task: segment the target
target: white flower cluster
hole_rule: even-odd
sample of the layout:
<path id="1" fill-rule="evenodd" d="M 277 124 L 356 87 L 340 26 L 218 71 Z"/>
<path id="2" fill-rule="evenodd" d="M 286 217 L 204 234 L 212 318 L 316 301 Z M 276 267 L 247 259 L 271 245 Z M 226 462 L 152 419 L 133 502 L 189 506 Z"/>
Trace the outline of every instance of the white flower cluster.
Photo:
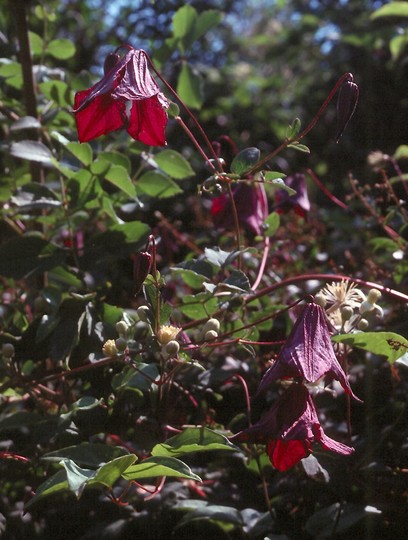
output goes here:
<path id="1" fill-rule="evenodd" d="M 367 329 L 370 323 L 370 319 L 374 317 L 382 318 L 383 314 L 383 310 L 377 303 L 381 296 L 381 292 L 375 288 L 370 289 L 367 295 L 357 287 L 355 283 L 343 280 L 339 282 L 334 282 L 321 289 L 315 296 L 315 300 L 320 306 L 324 308 L 329 319 L 336 330 L 341 332 L 348 333 L 358 330 L 363 331 Z"/>

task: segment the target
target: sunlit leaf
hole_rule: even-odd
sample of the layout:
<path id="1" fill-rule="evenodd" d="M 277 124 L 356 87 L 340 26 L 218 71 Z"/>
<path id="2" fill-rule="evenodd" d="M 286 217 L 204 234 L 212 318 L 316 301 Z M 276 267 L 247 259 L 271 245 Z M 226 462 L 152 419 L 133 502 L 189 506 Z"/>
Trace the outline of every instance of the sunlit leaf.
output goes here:
<path id="1" fill-rule="evenodd" d="M 74 56 L 76 50 L 74 45 L 72 41 L 68 39 L 61 38 L 59 39 L 55 39 L 50 42 L 47 47 L 47 53 L 57 59 L 62 60 L 66 60 Z"/>
<path id="2" fill-rule="evenodd" d="M 42 143 L 38 141 L 28 140 L 24 140 L 20 141 L 11 143 L 10 150 L 10 154 L 14 157 L 26 160 L 37 162 L 50 166 L 52 163 L 52 154 L 48 147 Z"/>
<path id="3" fill-rule="evenodd" d="M 385 356 L 390 363 L 392 363 L 405 354 L 408 349 L 408 340 L 398 334 L 391 332 L 360 332 L 362 333 L 350 334 L 343 334 L 332 337 L 332 340 L 338 343 L 343 343 L 348 345 L 357 347 L 378 355 Z"/>
<path id="4" fill-rule="evenodd" d="M 200 109 L 203 103 L 202 86 L 202 80 L 197 71 L 193 69 L 190 65 L 184 62 L 181 67 L 177 84 L 177 92 L 185 104 L 192 109 Z"/>
<path id="5" fill-rule="evenodd" d="M 136 185 L 137 190 L 142 192 L 152 197 L 163 198 L 168 198 L 176 195 L 182 193 L 182 191 L 176 183 L 168 176 L 158 171 L 148 171 L 137 180 Z"/>
<path id="6" fill-rule="evenodd" d="M 187 428 L 181 433 L 169 439 L 163 443 L 158 444 L 153 448 L 151 452 L 153 456 L 169 456 L 176 457 L 195 452 L 218 450 L 236 451 L 238 448 L 230 442 L 226 437 L 221 434 L 204 427 Z"/>
<path id="7" fill-rule="evenodd" d="M 181 154 L 173 150 L 164 150 L 155 155 L 154 159 L 159 166 L 162 171 L 167 174 L 171 177 L 175 179 L 184 179 L 194 175 L 194 172 L 189 163 Z"/>
<path id="8" fill-rule="evenodd" d="M 185 463 L 174 457 L 162 456 L 155 456 L 146 459 L 141 462 L 126 469 L 121 476 L 127 480 L 137 480 L 164 476 L 169 477 L 185 478 L 197 481 L 201 481 L 201 478 L 194 473 L 192 471 Z"/>
<path id="9" fill-rule="evenodd" d="M 370 15 L 371 20 L 374 20 L 385 17 L 406 18 L 408 17 L 408 3 L 403 1 L 396 1 L 394 2 L 390 2 L 382 6 Z"/>

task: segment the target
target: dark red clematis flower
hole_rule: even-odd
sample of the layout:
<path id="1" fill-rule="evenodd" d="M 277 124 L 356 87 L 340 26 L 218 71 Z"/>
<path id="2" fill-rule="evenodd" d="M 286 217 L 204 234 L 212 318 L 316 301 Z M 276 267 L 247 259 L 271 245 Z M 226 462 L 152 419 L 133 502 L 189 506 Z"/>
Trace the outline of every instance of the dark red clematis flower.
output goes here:
<path id="1" fill-rule="evenodd" d="M 267 445 L 267 452 L 273 466 L 280 471 L 285 471 L 297 464 L 299 461 L 312 453 L 312 443 L 318 443 L 325 449 L 344 455 L 350 455 L 355 449 L 332 439 L 325 434 L 320 424 L 313 401 L 306 387 L 302 384 L 293 383 L 282 395 L 269 411 L 254 425 L 236 434 L 229 439 L 233 442 L 263 443 Z"/>
<path id="2" fill-rule="evenodd" d="M 253 183 L 249 184 L 245 183 L 239 183 L 233 190 L 233 196 L 237 211 L 239 223 L 247 230 L 256 235 L 261 235 L 263 231 L 263 225 L 268 215 L 268 203 L 264 187 L 261 183 Z M 232 211 L 230 199 L 227 193 L 213 199 L 212 203 L 211 212 L 214 224 L 217 227 L 228 229 L 232 228 L 234 225 L 233 211 Z"/>
<path id="3" fill-rule="evenodd" d="M 296 174 L 289 176 L 285 179 L 285 184 L 296 191 L 296 194 L 290 195 L 286 190 L 282 189 L 277 190 L 275 194 L 275 207 L 278 213 L 288 212 L 291 208 L 299 215 L 304 218 L 305 218 L 311 207 L 307 191 L 305 175 L 297 172 Z"/>
<path id="4" fill-rule="evenodd" d="M 314 383 L 323 377 L 339 381 L 345 392 L 360 401 L 353 393 L 347 378 L 336 357 L 332 345 L 324 311 L 322 307 L 314 303 L 308 303 L 304 307 L 302 312 L 296 321 L 289 335 L 276 360 L 262 378 L 257 394 L 263 393 L 275 381 L 279 379 L 291 378 L 300 379 L 309 383 Z"/>
<path id="5" fill-rule="evenodd" d="M 89 89 L 76 93 L 73 112 L 75 113 L 79 142 L 86 142 L 108 133 L 122 128 L 127 130 L 131 137 L 148 145 L 159 146 L 165 145 L 165 130 L 167 122 L 167 116 L 166 109 L 169 105 L 167 100 L 150 74 L 145 52 L 131 48 L 122 59 L 115 53 L 109 54 L 105 62 L 105 77 Z"/>

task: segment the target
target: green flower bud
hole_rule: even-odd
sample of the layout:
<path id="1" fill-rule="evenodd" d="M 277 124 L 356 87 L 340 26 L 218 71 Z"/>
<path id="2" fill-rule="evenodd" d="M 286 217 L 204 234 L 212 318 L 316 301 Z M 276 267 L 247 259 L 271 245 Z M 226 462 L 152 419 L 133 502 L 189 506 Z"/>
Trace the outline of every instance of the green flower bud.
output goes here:
<path id="1" fill-rule="evenodd" d="M 126 336 L 129 326 L 125 323 L 126 322 L 122 320 L 118 322 L 117 322 L 115 326 L 119 336 L 123 337 Z"/>
<path id="2" fill-rule="evenodd" d="M 366 319 L 362 318 L 359 322 L 357 326 L 358 329 L 363 331 L 367 329 L 369 325 L 369 323 Z"/>
<path id="3" fill-rule="evenodd" d="M 324 308 L 326 304 L 326 299 L 324 295 L 320 292 L 318 292 L 314 297 L 314 299 L 315 303 L 319 305 L 320 307 Z"/>
<path id="4" fill-rule="evenodd" d="M 211 330 L 216 332 L 218 333 L 220 329 L 220 324 L 219 320 L 214 318 L 210 318 L 205 324 L 202 330 L 203 334 L 207 333 L 206 332 Z"/>
<path id="5" fill-rule="evenodd" d="M 122 337 L 116 339 L 115 342 L 116 347 L 119 352 L 121 352 L 125 351 L 128 345 L 127 340 Z"/>
<path id="6" fill-rule="evenodd" d="M 353 315 L 354 311 L 350 306 L 346 305 L 341 308 L 341 314 L 342 320 L 343 322 L 348 321 L 351 317 Z"/>
<path id="7" fill-rule="evenodd" d="M 367 301 L 371 303 L 371 304 L 375 304 L 380 298 L 381 297 L 381 293 L 379 290 L 375 289 L 370 289 L 367 296 Z"/>
<path id="8" fill-rule="evenodd" d="M 205 333 L 204 340 L 207 341 L 212 341 L 218 338 L 218 333 L 214 330 L 209 330 Z"/>
<path id="9" fill-rule="evenodd" d="M 177 341 L 173 340 L 171 340 L 165 345 L 164 349 L 166 353 L 170 356 L 175 356 L 178 354 L 180 347 L 179 343 Z"/>
<path id="10" fill-rule="evenodd" d="M 4 343 L 2 346 L 1 351 L 1 355 L 6 358 L 11 358 L 13 357 L 15 353 L 15 349 L 13 344 L 9 343 Z"/>
<path id="11" fill-rule="evenodd" d="M 150 309 L 148 306 L 144 305 L 137 307 L 137 314 L 140 320 L 147 323 L 149 322 Z"/>

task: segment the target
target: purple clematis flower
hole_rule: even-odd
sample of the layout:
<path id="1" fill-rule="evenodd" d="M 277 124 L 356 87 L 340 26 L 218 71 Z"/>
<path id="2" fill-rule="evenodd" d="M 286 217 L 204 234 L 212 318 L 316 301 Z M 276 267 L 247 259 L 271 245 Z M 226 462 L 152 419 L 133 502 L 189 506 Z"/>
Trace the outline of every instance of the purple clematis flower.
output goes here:
<path id="1" fill-rule="evenodd" d="M 148 145 L 159 146 L 165 145 L 165 130 L 167 122 L 167 110 L 169 103 L 150 74 L 145 52 L 131 48 L 122 59 L 115 53 L 108 55 L 105 64 L 105 74 L 103 79 L 90 88 L 76 93 L 73 111 L 75 115 L 78 133 L 79 142 L 86 142 L 113 131 L 123 128 L 135 139 Z"/>
<path id="2" fill-rule="evenodd" d="M 325 434 L 320 424 L 313 401 L 307 389 L 303 384 L 293 383 L 282 395 L 269 411 L 254 425 L 236 434 L 229 439 L 234 442 L 263 443 L 267 445 L 267 453 L 273 466 L 280 471 L 285 471 L 297 464 L 299 461 L 312 453 L 312 443 L 319 443 L 324 449 L 336 452 L 343 455 L 348 455 L 354 452 L 354 448 L 347 446 L 332 439 Z"/>
<path id="3" fill-rule="evenodd" d="M 233 190 L 233 196 L 238 215 L 239 223 L 247 230 L 256 235 L 262 235 L 263 231 L 263 225 L 268 215 L 268 203 L 264 187 L 261 183 L 254 182 L 250 184 L 244 183 L 239 183 Z M 234 227 L 234 220 L 229 195 L 224 194 L 213 199 L 212 204 L 211 212 L 214 224 L 217 227 L 228 229 Z"/>
<path id="4" fill-rule="evenodd" d="M 308 196 L 305 176 L 299 172 L 286 178 L 285 179 L 285 184 L 296 191 L 296 194 L 290 195 L 286 190 L 282 189 L 277 190 L 275 196 L 275 204 L 276 210 L 280 213 L 288 212 L 290 209 L 294 209 L 297 214 L 304 218 L 309 211 L 311 206 Z"/>
<path id="5" fill-rule="evenodd" d="M 279 379 L 292 378 L 299 379 L 308 383 L 315 383 L 323 377 L 339 381 L 345 392 L 360 401 L 353 393 L 345 373 L 341 367 L 335 355 L 331 341 L 325 313 L 322 307 L 314 303 L 308 303 L 304 307 L 302 312 L 296 321 L 289 335 L 276 360 L 262 378 L 257 394 L 262 394 L 275 381 Z"/>

